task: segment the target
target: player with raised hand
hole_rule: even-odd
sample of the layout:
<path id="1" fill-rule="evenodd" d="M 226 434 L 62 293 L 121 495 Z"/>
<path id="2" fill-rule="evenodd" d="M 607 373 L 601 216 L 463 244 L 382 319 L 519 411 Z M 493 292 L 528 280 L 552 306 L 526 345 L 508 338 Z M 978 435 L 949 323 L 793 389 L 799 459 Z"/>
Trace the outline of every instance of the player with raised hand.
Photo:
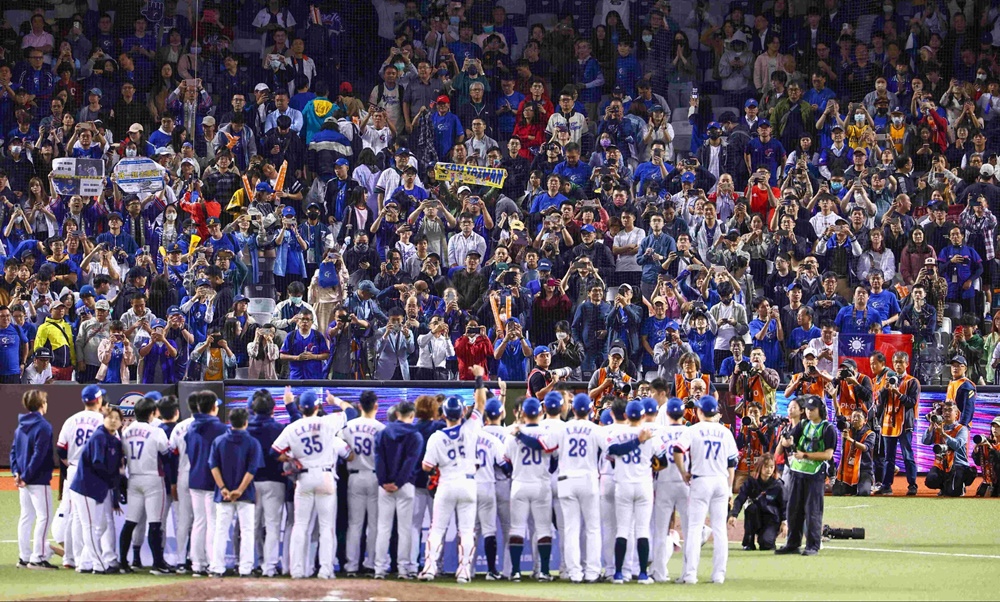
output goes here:
<path id="1" fill-rule="evenodd" d="M 713 560 L 712 583 L 724 583 L 728 558 L 727 520 L 738 453 L 734 437 L 729 429 L 720 423 L 718 400 L 706 394 L 697 400 L 697 411 L 699 422 L 684 430 L 673 447 L 674 462 L 684 480 L 691 488 L 688 509 L 687 533 L 697 533 L 703 527 L 707 513 L 709 517 L 713 538 Z M 697 573 L 702 543 L 701 538 L 690 536 L 685 538 L 684 573 L 676 582 L 687 584 L 697 584 Z M 690 454 L 690 471 L 685 463 L 684 453 Z"/>
<path id="2" fill-rule="evenodd" d="M 669 580 L 667 564 L 673 553 L 673 545 L 669 535 L 671 519 L 676 510 L 682 535 L 684 537 L 687 526 L 688 501 L 690 490 L 673 459 L 672 448 L 686 428 L 684 417 L 684 402 L 676 396 L 668 400 L 658 418 L 665 418 L 665 424 L 661 424 L 656 432 L 654 457 L 658 459 L 659 469 L 654 488 L 654 525 L 652 578 L 658 582 L 665 582 Z"/>
<path id="3" fill-rule="evenodd" d="M 148 539 L 154 562 L 151 574 L 172 574 L 174 570 L 167 566 L 163 556 L 163 534 L 161 518 L 165 501 L 165 483 L 160 474 L 160 462 L 166 462 L 169 451 L 169 442 L 164 431 L 150 422 L 156 415 L 156 403 L 153 399 L 143 398 L 137 402 L 134 408 L 135 421 L 124 429 L 121 436 L 128 475 L 128 503 L 126 511 L 126 520 L 121 532 L 119 542 L 119 565 L 121 573 L 132 573 L 133 569 L 128 565 L 127 554 L 132 543 L 132 536 L 137 524 L 145 518 L 148 530 Z"/>
<path id="4" fill-rule="evenodd" d="M 363 391 L 359 398 L 360 416 L 347 422 L 339 435 L 354 451 L 355 457 L 348 465 L 347 495 L 348 499 L 348 527 L 346 537 L 346 563 L 344 569 L 348 577 L 355 576 L 361 563 L 360 555 L 362 529 L 367 515 L 368 524 L 366 534 L 368 556 L 363 565 L 374 572 L 375 547 L 372 545 L 376 540 L 379 483 L 375 473 L 375 437 L 386 426 L 374 418 L 378 410 L 378 398 L 374 391 Z"/>
<path id="5" fill-rule="evenodd" d="M 316 415 L 320 405 L 314 391 L 308 390 L 299 395 L 298 406 L 304 417 L 285 427 L 272 446 L 272 451 L 281 462 L 291 461 L 300 468 L 294 495 L 295 514 L 290 543 L 291 576 L 294 580 L 308 577 L 306 562 L 308 555 L 310 526 L 314 510 L 320 528 L 319 547 L 319 578 L 324 579 L 334 578 L 334 559 L 335 545 L 334 532 L 336 512 L 336 486 L 334 472 L 338 458 L 349 461 L 354 459 L 354 453 L 344 441 L 337 437 L 339 426 L 335 421 Z M 286 396 L 290 394 L 290 388 L 286 388 Z"/>
<path id="6" fill-rule="evenodd" d="M 505 443 L 495 435 L 484 429 L 478 434 L 476 448 L 476 484 L 477 488 L 476 503 L 477 529 L 482 534 L 488 571 L 486 579 L 493 581 L 503 579 L 496 567 L 498 502 L 497 495 L 498 474 L 510 475 L 510 465 L 505 456 Z M 498 403 L 490 399 L 486 405 L 484 415 L 488 415 L 490 410 L 495 408 Z"/>
<path id="7" fill-rule="evenodd" d="M 653 504 L 653 486 L 651 476 L 651 464 L 654 446 L 652 429 L 642 427 L 645 421 L 645 408 L 642 400 L 633 400 L 626 404 L 625 413 L 627 424 L 609 428 L 605 434 L 604 446 L 608 455 L 616 457 L 614 466 L 616 489 L 617 524 L 615 546 L 615 571 L 613 582 L 617 584 L 624 583 L 623 570 L 629 535 L 634 532 L 639 564 L 638 583 L 645 585 L 654 583 L 647 574 L 650 547 L 649 538 Z"/>
<path id="8" fill-rule="evenodd" d="M 466 407 L 460 396 L 450 396 L 442 405 L 446 427 L 436 432 L 428 439 L 422 465 L 425 472 L 441 471 L 434 499 L 431 524 L 425 556 L 425 566 L 417 578 L 425 582 L 435 579 L 446 532 L 452 516 L 456 516 L 459 542 L 456 577 L 457 583 L 468 583 L 472 577 L 475 552 L 476 484 L 475 480 L 477 439 L 482 426 L 482 414 L 486 399 L 483 377 L 485 371 L 479 366 L 472 366 L 472 373 L 476 377 L 475 404 L 471 413 L 465 419 Z"/>

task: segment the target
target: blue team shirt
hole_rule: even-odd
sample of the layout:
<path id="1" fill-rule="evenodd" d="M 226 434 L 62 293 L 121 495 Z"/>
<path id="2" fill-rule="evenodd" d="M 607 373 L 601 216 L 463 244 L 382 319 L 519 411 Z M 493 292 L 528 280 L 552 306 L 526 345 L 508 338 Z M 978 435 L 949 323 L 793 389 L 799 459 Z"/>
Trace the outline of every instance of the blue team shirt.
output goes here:
<path id="1" fill-rule="evenodd" d="M 435 132 L 435 146 L 439 157 L 445 158 L 459 136 L 464 135 L 464 129 L 458 117 L 454 113 L 449 112 L 442 116 L 438 113 L 434 112 L 431 117 Z"/>
<path id="2" fill-rule="evenodd" d="M 896 296 L 893 292 L 884 289 L 878 294 L 870 293 L 869 300 L 867 306 L 868 310 L 879 315 L 879 321 L 882 322 L 896 315 L 900 312 L 900 307 Z M 882 331 L 887 334 L 890 330 L 890 326 L 885 326 Z"/>
<path id="3" fill-rule="evenodd" d="M 27 344 L 28 340 L 23 330 L 12 322 L 6 329 L 0 329 L 0 375 L 7 376 L 20 374 L 20 347 Z"/>
<path id="4" fill-rule="evenodd" d="M 498 377 L 508 381 L 514 380 L 523 381 L 527 379 L 526 361 L 520 341 L 509 341 L 503 355 L 498 362 Z M 500 339 L 494 344 L 494 350 L 498 349 L 504 340 Z"/>
<path id="5" fill-rule="evenodd" d="M 666 326 L 672 320 L 666 316 L 662 319 L 658 319 L 654 316 L 649 316 L 643 323 L 641 331 L 641 335 L 646 337 L 650 347 L 655 349 L 656 345 L 666 339 Z M 654 368 L 655 364 L 651 355 L 644 350 L 643 357 L 643 366 L 647 368 Z"/>
<path id="6" fill-rule="evenodd" d="M 771 174 L 770 179 L 771 186 L 777 186 L 777 176 L 780 169 L 783 165 L 786 154 L 785 150 L 779 141 L 773 138 L 766 143 L 761 142 L 759 138 L 753 138 L 748 145 L 747 152 L 750 156 L 751 162 L 751 172 L 762 166 L 767 168 Z"/>
<path id="7" fill-rule="evenodd" d="M 304 338 L 297 329 L 287 335 L 281 349 L 281 353 L 296 355 L 306 352 L 317 354 L 329 353 L 329 347 L 327 341 L 317 330 L 313 330 Z M 306 360 L 302 361 L 289 361 L 289 377 L 293 380 L 314 380 L 323 378 L 323 361 L 317 360 Z"/>
<path id="8" fill-rule="evenodd" d="M 749 324 L 749 333 L 751 337 L 753 348 L 759 348 L 763 350 L 768 362 L 775 362 L 775 365 L 781 365 L 781 361 L 782 355 L 780 349 L 780 342 L 777 335 L 777 325 L 775 321 L 770 319 L 766 322 L 762 321 L 759 317 L 752 320 Z M 755 338 L 759 332 L 766 329 L 766 333 L 762 341 Z"/>
<path id="9" fill-rule="evenodd" d="M 881 321 L 879 312 L 867 308 L 863 311 L 857 311 L 852 304 L 840 309 L 835 320 L 835 324 L 841 334 L 868 334 L 872 324 L 876 324 Z"/>

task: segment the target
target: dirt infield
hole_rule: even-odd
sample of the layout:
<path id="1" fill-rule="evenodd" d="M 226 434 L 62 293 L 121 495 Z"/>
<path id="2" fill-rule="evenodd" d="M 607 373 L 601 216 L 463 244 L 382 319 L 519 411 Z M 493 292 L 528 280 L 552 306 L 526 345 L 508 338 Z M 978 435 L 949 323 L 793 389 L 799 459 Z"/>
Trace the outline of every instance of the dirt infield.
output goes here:
<path id="1" fill-rule="evenodd" d="M 377 581 L 370 579 L 306 580 L 233 578 L 192 580 L 171 583 L 167 577 L 163 585 L 155 587 L 108 590 L 75 595 L 40 598 L 46 600 L 98 601 L 102 600 L 142 601 L 146 600 L 169 601 L 204 600 L 208 601 L 277 600 L 331 601 L 348 600 L 412 600 L 463 601 L 473 598 L 479 601 L 527 600 L 528 598 L 498 595 L 474 590 L 475 584 L 461 588 L 448 588 L 416 582 L 402 582 L 393 580 Z"/>

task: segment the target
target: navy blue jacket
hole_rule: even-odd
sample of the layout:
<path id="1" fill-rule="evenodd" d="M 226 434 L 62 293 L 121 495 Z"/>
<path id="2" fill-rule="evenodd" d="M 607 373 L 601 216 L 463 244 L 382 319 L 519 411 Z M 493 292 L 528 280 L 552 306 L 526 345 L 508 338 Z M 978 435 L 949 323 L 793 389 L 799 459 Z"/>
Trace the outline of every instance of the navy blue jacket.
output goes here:
<path id="1" fill-rule="evenodd" d="M 263 464 L 263 456 L 259 442 L 245 430 L 230 429 L 213 441 L 210 452 L 209 463 L 209 469 L 219 468 L 226 488 L 231 491 L 238 489 L 247 472 L 254 476 Z M 253 503 L 256 499 L 254 482 L 252 481 L 237 501 Z M 214 500 L 217 504 L 222 502 L 221 490 L 216 486 Z"/>
<path id="2" fill-rule="evenodd" d="M 11 472 L 17 475 L 28 485 L 50 485 L 54 465 L 53 458 L 53 430 L 49 422 L 38 412 L 31 412 L 19 415 L 18 425 L 15 431 L 13 444 L 10 451 L 10 462 Z"/>
<path id="3" fill-rule="evenodd" d="M 177 481 L 179 462 L 179 457 L 175 454 L 171 452 L 161 456 L 160 460 L 164 475 L 164 480 L 167 487 L 173 486 Z M 162 422 L 158 426 L 166 434 L 168 441 L 177 422 L 170 423 Z"/>
<path id="4" fill-rule="evenodd" d="M 253 414 L 250 418 L 247 431 L 260 445 L 261 449 L 270 452 L 273 443 L 285 427 L 276 421 L 273 416 Z M 264 453 L 263 464 L 256 473 L 255 482 L 287 482 L 286 478 L 282 476 L 282 462 L 278 461 L 275 455 L 271 453 Z M 302 416 L 296 405 L 292 403 L 285 406 L 289 416 L 289 423 L 294 422 Z"/>
<path id="5" fill-rule="evenodd" d="M 398 421 L 387 423 L 386 428 L 375 435 L 375 470 L 379 485 L 393 483 L 398 487 L 414 483 L 418 472 L 418 467 L 424 452 L 425 440 L 417 425 Z"/>
<path id="6" fill-rule="evenodd" d="M 193 490 L 215 491 L 215 484 L 209 464 L 212 445 L 216 438 L 226 433 L 227 427 L 215 416 L 204 414 L 196 414 L 189 430 L 185 435 L 186 451 L 190 463 L 189 482 L 189 488 Z"/>
<path id="7" fill-rule="evenodd" d="M 117 491 L 121 476 L 120 469 L 123 465 L 123 451 L 121 442 L 114 434 L 109 432 L 102 424 L 93 433 L 85 444 L 78 462 L 76 475 L 69 489 L 99 502 L 105 501 L 109 492 L 115 492 L 113 499 L 115 507 L 118 507 Z"/>
<path id="8" fill-rule="evenodd" d="M 445 422 L 441 420 L 431 421 L 415 420 L 413 424 L 421 434 L 422 438 L 422 442 L 419 454 L 418 461 L 422 461 L 425 450 L 425 446 L 431 435 L 435 432 L 445 427 Z M 418 470 L 414 483 L 417 488 L 427 488 L 428 480 L 428 474 L 422 470 Z"/>

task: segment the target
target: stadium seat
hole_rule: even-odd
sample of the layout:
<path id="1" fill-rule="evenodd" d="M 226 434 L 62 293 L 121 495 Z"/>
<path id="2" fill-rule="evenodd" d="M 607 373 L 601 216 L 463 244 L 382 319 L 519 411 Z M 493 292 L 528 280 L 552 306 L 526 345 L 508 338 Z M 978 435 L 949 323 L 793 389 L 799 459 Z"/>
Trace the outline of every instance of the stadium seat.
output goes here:
<path id="1" fill-rule="evenodd" d="M 658 371 L 656 370 L 650 370 L 652 371 L 647 371 L 644 376 L 645 381 L 651 381 L 654 379 L 658 377 Z"/>
<path id="2" fill-rule="evenodd" d="M 276 306 L 275 300 L 271 297 L 254 297 L 249 299 L 249 302 L 247 311 L 252 314 L 257 313 L 264 313 L 271 314 Z"/>
<path id="3" fill-rule="evenodd" d="M 530 36 L 529 30 L 527 27 L 519 26 L 514 27 L 514 28 L 518 43 L 517 45 L 511 48 L 511 59 L 515 61 L 521 57 L 524 48 Z"/>
<path id="4" fill-rule="evenodd" d="M 947 317 L 942 317 L 940 320 L 940 332 L 947 333 L 950 335 L 953 331 L 951 318 Z"/>
<path id="5" fill-rule="evenodd" d="M 962 317 L 962 306 L 957 303 L 946 303 L 945 308 L 945 313 L 947 318 L 950 318 L 952 322 L 960 322 Z"/>
<path id="6" fill-rule="evenodd" d="M 245 286 L 244 293 L 249 299 L 260 298 L 274 298 L 276 293 L 275 288 L 273 284 L 265 284 L 259 283 L 257 284 L 250 284 Z"/>
<path id="7" fill-rule="evenodd" d="M 507 14 L 508 22 L 515 27 L 522 27 L 526 25 L 526 18 L 527 10 L 525 0 L 498 0 L 496 5 L 504 8 Z"/>
<path id="8" fill-rule="evenodd" d="M 269 313 L 257 313 L 251 312 L 250 315 L 258 325 L 262 326 L 270 322 L 271 322 L 273 314 Z"/>
<path id="9" fill-rule="evenodd" d="M 231 52 L 238 54 L 247 54 L 260 55 L 263 48 L 260 38 L 238 38 L 233 40 L 231 48 Z"/>

